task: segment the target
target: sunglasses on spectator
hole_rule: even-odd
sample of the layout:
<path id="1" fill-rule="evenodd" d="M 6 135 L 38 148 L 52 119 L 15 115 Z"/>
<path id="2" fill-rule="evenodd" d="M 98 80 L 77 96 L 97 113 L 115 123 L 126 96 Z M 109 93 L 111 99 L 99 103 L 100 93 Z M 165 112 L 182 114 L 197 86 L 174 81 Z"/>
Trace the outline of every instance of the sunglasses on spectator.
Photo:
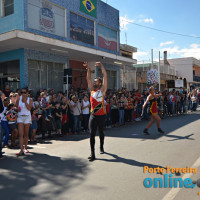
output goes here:
<path id="1" fill-rule="evenodd" d="M 9 96 L 12 98 L 13 97 L 17 97 L 14 95 Z"/>
<path id="2" fill-rule="evenodd" d="M 26 94 L 26 92 L 21 92 L 21 94 Z"/>

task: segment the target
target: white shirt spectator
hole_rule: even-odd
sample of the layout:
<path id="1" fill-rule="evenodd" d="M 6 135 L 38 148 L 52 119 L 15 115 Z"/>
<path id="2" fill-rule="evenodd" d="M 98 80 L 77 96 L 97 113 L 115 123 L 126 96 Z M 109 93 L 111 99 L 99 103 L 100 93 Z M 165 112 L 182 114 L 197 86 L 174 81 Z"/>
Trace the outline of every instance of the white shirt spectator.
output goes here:
<path id="1" fill-rule="evenodd" d="M 82 110 L 82 114 L 89 114 L 90 113 L 89 108 L 88 106 L 87 108 L 86 108 Z M 85 107 L 91 104 L 89 103 L 91 102 L 87 101 L 85 102 L 83 99 L 83 107 Z"/>
<path id="2" fill-rule="evenodd" d="M 78 102 L 77 106 L 74 107 L 74 105 L 77 104 L 72 101 L 69 103 L 72 105 L 73 109 L 73 115 L 79 116 L 81 113 L 81 104 L 78 100 Z"/>

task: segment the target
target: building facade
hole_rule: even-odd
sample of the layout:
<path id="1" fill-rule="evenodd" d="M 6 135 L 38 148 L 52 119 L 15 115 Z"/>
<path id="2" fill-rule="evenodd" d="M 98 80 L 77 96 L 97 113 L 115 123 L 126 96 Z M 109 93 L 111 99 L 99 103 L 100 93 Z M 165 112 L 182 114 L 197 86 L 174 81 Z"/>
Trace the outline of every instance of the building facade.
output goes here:
<path id="1" fill-rule="evenodd" d="M 189 57 L 185 58 L 180 58 L 172 59 L 168 59 L 168 61 L 171 65 L 175 66 L 177 71 L 177 75 L 178 77 L 182 77 L 186 79 L 187 81 L 187 89 L 191 89 L 198 88 L 200 87 L 200 60 L 197 59 L 192 57 Z"/>
<path id="2" fill-rule="evenodd" d="M 37 91 L 40 87 L 45 88 L 55 88 L 56 91 L 61 90 L 66 90 L 68 86 L 63 84 L 64 69 L 68 68 L 72 68 L 73 73 L 72 81 L 72 85 L 77 88 L 84 88 L 87 86 L 85 81 L 86 75 L 86 70 L 82 66 L 83 62 L 87 61 L 92 69 L 92 78 L 101 75 L 101 70 L 94 66 L 96 61 L 100 61 L 104 64 L 107 71 L 109 80 L 108 87 L 111 89 L 117 89 L 121 87 L 121 79 L 120 75 L 121 63 L 127 66 L 131 66 L 136 63 L 136 60 L 127 57 L 121 56 L 120 51 L 119 11 L 105 3 L 99 0 L 6 0 L 0 0 L 0 9 L 0 89 L 4 88 L 6 84 L 9 84 L 13 90 L 24 87 L 28 87 Z"/>
<path id="3" fill-rule="evenodd" d="M 172 88 L 171 87 L 169 83 L 172 81 L 173 82 L 177 79 L 176 68 L 168 63 L 163 61 L 161 61 L 160 64 L 160 90 L 162 91 L 168 89 Z M 148 78 L 147 75 L 149 70 L 154 69 L 158 70 L 158 63 L 153 63 L 153 65 L 150 63 L 145 63 L 147 64 L 142 64 L 134 65 L 136 69 L 137 73 L 137 88 L 141 90 L 143 90 L 148 86 L 149 86 L 147 82 L 148 82 Z M 159 86 L 157 83 L 157 88 L 158 90 Z"/>

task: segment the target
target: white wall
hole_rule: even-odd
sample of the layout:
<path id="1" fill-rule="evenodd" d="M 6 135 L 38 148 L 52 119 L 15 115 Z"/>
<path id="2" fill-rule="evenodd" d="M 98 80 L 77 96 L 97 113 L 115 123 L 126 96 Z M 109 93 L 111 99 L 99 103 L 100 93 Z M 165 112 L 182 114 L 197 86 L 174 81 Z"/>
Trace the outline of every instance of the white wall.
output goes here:
<path id="1" fill-rule="evenodd" d="M 190 58 L 184 58 L 172 59 L 168 59 L 168 63 L 169 61 L 170 65 L 175 66 L 177 72 L 177 76 L 186 78 L 187 80 L 187 82 L 193 82 L 193 59 L 192 57 Z"/>

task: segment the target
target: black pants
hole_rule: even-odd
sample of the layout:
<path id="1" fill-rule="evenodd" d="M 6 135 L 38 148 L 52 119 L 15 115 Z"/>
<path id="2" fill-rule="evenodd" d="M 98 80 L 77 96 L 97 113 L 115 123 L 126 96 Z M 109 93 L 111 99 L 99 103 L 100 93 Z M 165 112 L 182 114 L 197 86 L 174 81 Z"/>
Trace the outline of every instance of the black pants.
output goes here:
<path id="1" fill-rule="evenodd" d="M 112 109 L 111 112 L 111 119 L 112 125 L 114 125 L 118 122 L 119 118 L 119 110 L 117 109 Z"/>
<path id="2" fill-rule="evenodd" d="M 83 114 L 83 126 L 85 131 L 89 130 L 88 129 L 88 125 L 90 116 L 90 114 Z"/>
<path id="3" fill-rule="evenodd" d="M 95 141 L 95 137 L 96 135 L 97 129 L 99 130 L 100 146 L 103 147 L 104 143 L 104 134 L 103 129 L 104 131 L 105 120 L 106 116 L 104 115 L 94 116 L 96 115 L 90 115 L 89 123 L 90 137 L 90 143 L 91 151 L 94 152 Z"/>
<path id="4" fill-rule="evenodd" d="M 74 132 L 73 127 L 74 122 L 73 121 L 73 116 L 70 112 L 70 114 L 68 114 L 69 120 L 69 128 L 72 133 Z"/>
<path id="5" fill-rule="evenodd" d="M 128 122 L 132 122 L 133 117 L 132 116 L 132 111 L 134 110 L 130 109 L 128 109 L 126 110 L 127 114 L 127 120 Z"/>

